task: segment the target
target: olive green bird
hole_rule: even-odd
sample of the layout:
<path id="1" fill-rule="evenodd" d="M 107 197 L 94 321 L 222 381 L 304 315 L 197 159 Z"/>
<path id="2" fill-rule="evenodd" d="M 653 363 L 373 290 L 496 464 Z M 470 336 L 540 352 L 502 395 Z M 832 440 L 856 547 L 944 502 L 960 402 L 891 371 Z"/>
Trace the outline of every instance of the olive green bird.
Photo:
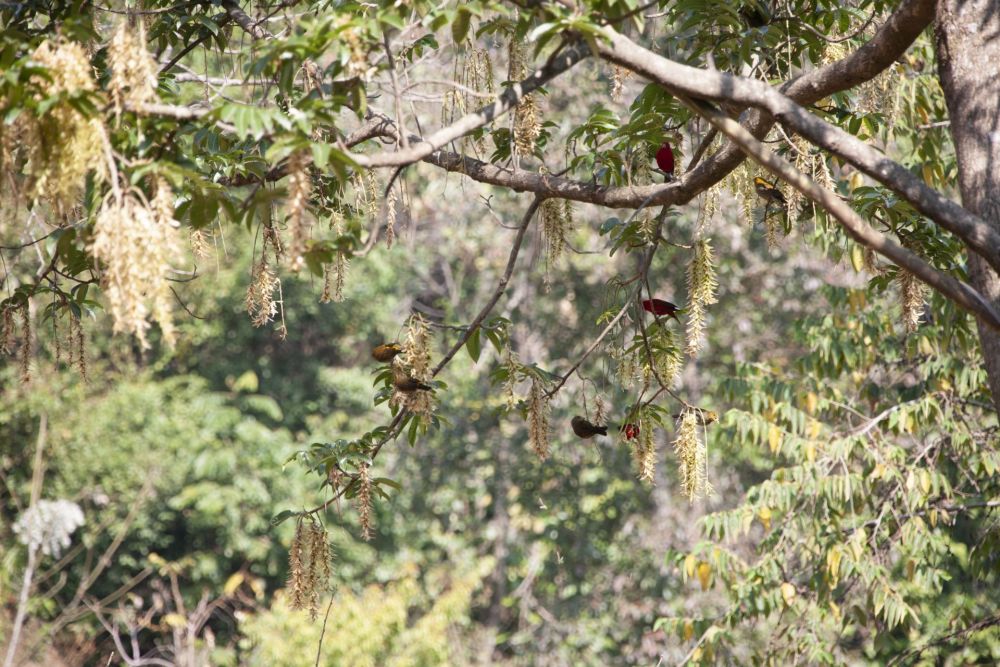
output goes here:
<path id="1" fill-rule="evenodd" d="M 402 352 L 402 347 L 397 343 L 387 343 L 376 346 L 372 351 L 372 357 L 376 360 L 383 363 L 392 361 L 394 357 Z"/>
<path id="2" fill-rule="evenodd" d="M 419 390 L 426 391 L 433 391 L 434 387 L 414 378 L 397 366 L 393 368 L 393 386 L 399 391 L 403 393 L 412 393 Z"/>

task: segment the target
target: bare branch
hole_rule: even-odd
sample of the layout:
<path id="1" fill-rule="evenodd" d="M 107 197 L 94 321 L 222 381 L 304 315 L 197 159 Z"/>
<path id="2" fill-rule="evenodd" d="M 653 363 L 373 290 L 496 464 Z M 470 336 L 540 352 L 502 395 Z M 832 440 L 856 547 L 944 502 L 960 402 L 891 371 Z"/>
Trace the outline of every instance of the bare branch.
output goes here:
<path id="1" fill-rule="evenodd" d="M 523 97 L 569 69 L 590 54 L 586 45 L 578 44 L 560 51 L 540 69 L 524 80 L 507 88 L 495 102 L 463 117 L 451 125 L 441 129 L 415 145 L 403 150 L 379 153 L 371 155 L 351 154 L 350 157 L 362 167 L 400 166 L 413 163 L 424 159 L 438 149 L 487 124 L 516 107 Z"/>

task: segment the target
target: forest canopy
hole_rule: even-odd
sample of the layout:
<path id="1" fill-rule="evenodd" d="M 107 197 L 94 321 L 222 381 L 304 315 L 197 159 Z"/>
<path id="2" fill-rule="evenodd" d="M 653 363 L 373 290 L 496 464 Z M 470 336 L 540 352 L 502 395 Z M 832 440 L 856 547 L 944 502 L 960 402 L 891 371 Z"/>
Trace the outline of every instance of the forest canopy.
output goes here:
<path id="1" fill-rule="evenodd" d="M 973 664 L 1000 661 L 1000 613 L 995 602 L 1000 546 L 1000 11 L 991 0 L 596 0 L 409 2 L 182 0 L 41 2 L 0 2 L 0 341 L 3 402 L 0 412 L 0 624 L 4 664 L 239 665 Z"/>

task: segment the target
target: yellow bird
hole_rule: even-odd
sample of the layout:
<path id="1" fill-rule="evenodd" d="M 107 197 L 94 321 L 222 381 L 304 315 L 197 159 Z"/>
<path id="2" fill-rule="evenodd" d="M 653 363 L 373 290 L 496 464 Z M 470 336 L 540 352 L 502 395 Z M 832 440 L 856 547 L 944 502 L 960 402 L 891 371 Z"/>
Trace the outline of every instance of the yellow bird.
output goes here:
<path id="1" fill-rule="evenodd" d="M 754 181 L 756 193 L 762 198 L 770 202 L 775 203 L 783 207 L 786 205 L 786 199 L 781 191 L 761 177 L 756 177 Z"/>
<path id="2" fill-rule="evenodd" d="M 395 356 L 402 352 L 402 347 L 397 343 L 387 343 L 376 346 L 372 351 L 372 357 L 379 362 L 391 362 Z"/>
<path id="3" fill-rule="evenodd" d="M 699 418 L 699 422 L 706 425 L 716 422 L 719 417 L 717 412 L 710 410 L 704 410 L 699 408 L 693 410 Z M 673 419 L 680 419 L 684 413 L 678 413 L 673 415 Z"/>

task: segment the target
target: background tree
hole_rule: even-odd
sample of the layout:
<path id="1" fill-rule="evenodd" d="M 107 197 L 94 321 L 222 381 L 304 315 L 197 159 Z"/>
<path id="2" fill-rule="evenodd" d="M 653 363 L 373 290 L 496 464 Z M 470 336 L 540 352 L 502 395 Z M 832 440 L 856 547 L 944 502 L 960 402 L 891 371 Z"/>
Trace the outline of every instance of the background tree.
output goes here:
<path id="1" fill-rule="evenodd" d="M 5 371 L 4 514 L 20 517 L 46 466 L 48 495 L 80 501 L 88 520 L 80 546 L 37 578 L 25 642 L 10 658 L 29 660 L 52 638 L 98 664 L 114 649 L 126 664 L 272 663 L 288 631 L 324 614 L 288 664 L 334 663 L 582 663 L 791 659 L 798 662 L 996 659 L 995 560 L 1000 377 L 1000 209 L 991 202 L 1000 18 L 988 2 L 672 2 L 424 3 L 288 2 L 247 6 L 227 1 L 123 5 L 13 3 L 0 8 L 4 285 L 2 346 L 14 362 Z M 14 548 L 4 567 L 5 590 L 25 588 L 27 549 Z M 607 441 L 576 440 L 568 426 L 574 414 L 610 427 Z M 676 154 L 674 179 L 656 173 L 652 157 L 666 141 Z M 403 353 L 380 368 L 369 356 L 372 346 L 396 339 Z M 642 309 L 654 297 L 684 305 L 680 321 Z M 298 461 L 317 477 L 281 474 L 281 461 Z M 377 600 L 378 611 L 361 624 L 350 609 Z M 51 421 L 47 460 L 35 435 Z M 400 377 L 435 390 L 402 391 Z"/>

